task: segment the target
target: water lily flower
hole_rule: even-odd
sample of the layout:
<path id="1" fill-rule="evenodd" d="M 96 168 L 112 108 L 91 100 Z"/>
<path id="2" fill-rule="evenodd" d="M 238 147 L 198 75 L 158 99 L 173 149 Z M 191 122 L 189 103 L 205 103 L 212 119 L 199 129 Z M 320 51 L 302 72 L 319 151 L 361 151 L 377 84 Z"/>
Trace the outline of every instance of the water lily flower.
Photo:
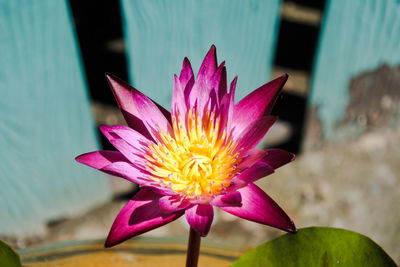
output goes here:
<path id="1" fill-rule="evenodd" d="M 282 209 L 262 190 L 253 183 L 259 179 L 273 173 L 275 169 L 293 160 L 295 155 L 280 149 L 259 150 L 256 146 L 278 118 L 269 114 L 288 76 L 284 75 L 258 88 L 236 104 L 234 100 L 237 76 L 232 82 L 228 93 L 225 62 L 217 66 L 216 49 L 213 45 L 206 56 L 195 79 L 189 60 L 185 57 L 180 77 L 175 75 L 171 109 L 171 113 L 128 84 L 113 75 L 106 74 L 107 79 L 126 121 L 129 126 L 100 126 L 101 131 L 118 151 L 97 151 L 77 156 L 77 161 L 109 174 L 121 177 L 138 184 L 141 189 L 121 210 L 113 224 L 105 244 L 107 248 L 133 237 L 171 222 L 184 215 L 189 225 L 202 236 L 206 236 L 210 229 L 216 207 L 241 218 L 292 232 L 296 231 L 295 225 Z"/>

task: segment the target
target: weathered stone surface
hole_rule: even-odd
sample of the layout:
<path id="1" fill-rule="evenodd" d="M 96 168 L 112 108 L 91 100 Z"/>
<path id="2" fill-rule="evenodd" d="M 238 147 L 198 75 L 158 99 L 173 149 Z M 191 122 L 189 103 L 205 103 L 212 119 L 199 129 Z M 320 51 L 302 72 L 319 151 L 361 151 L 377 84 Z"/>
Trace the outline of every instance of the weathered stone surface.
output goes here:
<path id="1" fill-rule="evenodd" d="M 392 120 L 399 116 L 400 112 L 400 66 L 395 67 L 391 67 L 387 65 L 383 65 L 375 70 L 368 72 L 366 72 L 353 78 L 350 85 L 350 101 L 347 108 L 346 117 L 342 123 L 357 123 L 362 127 L 368 129 L 385 126 L 391 123 Z"/>

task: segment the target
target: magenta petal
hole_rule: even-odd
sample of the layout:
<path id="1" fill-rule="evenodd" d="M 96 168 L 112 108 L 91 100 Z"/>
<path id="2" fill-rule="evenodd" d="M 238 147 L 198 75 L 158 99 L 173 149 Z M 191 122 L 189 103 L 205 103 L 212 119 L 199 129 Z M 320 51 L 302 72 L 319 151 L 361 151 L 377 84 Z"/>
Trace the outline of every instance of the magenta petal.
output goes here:
<path id="1" fill-rule="evenodd" d="M 115 176 L 121 177 L 130 181 L 138 184 L 142 184 L 148 180 L 148 174 L 142 170 L 133 166 L 132 164 L 125 162 L 114 162 L 100 169 L 102 171 L 108 174 Z"/>
<path id="2" fill-rule="evenodd" d="M 96 152 L 87 153 L 76 157 L 76 160 L 81 163 L 89 166 L 104 172 L 108 174 L 124 178 L 132 182 L 138 183 L 142 183 L 147 180 L 148 175 L 139 169 L 133 167 L 125 157 L 118 151 L 94 151 Z"/>
<path id="3" fill-rule="evenodd" d="M 217 100 L 213 102 L 218 103 L 219 103 L 224 95 L 226 94 L 226 71 L 225 62 L 222 62 L 213 75 L 208 81 L 207 83 L 209 87 L 212 91 L 211 92 L 212 96 Z M 219 95 L 219 91 L 225 92 L 221 95 L 221 98 Z"/>
<path id="4" fill-rule="evenodd" d="M 213 220 L 213 216 L 214 214 L 212 205 L 208 204 L 204 205 L 195 205 L 190 208 L 186 209 L 185 214 L 187 220 L 190 226 L 203 237 L 207 235 L 210 229 Z"/>
<path id="5" fill-rule="evenodd" d="M 234 118 L 233 125 L 237 130 L 237 132 L 240 132 L 247 127 L 251 123 L 256 120 L 264 116 L 269 115 L 276 100 L 281 90 L 285 83 L 288 78 L 288 74 L 286 74 L 262 86 L 251 93 L 244 98 L 237 104 L 235 105 L 234 112 Z"/>
<path id="6" fill-rule="evenodd" d="M 121 109 L 122 110 L 135 116 L 137 115 L 137 111 L 133 103 L 132 94 L 132 90 L 134 90 L 134 88 L 130 86 L 130 85 L 113 75 L 106 73 L 106 77 L 109 84 L 113 92 L 115 98 L 118 104 Z M 128 124 L 130 123 L 127 120 Z"/>
<path id="7" fill-rule="evenodd" d="M 105 136 L 109 139 L 110 143 L 122 153 L 130 162 L 135 164 L 144 165 L 145 160 L 142 153 L 145 153 L 145 145 L 148 144 L 149 140 L 137 132 L 133 130 L 128 127 L 119 125 L 111 126 L 101 125 L 100 129 Z"/>
<path id="8" fill-rule="evenodd" d="M 121 139 L 125 141 L 129 144 L 135 149 L 133 150 L 140 150 L 144 146 L 150 142 L 151 141 L 138 132 L 126 126 L 120 125 L 109 126 L 105 125 L 101 125 L 100 128 L 101 131 L 110 142 L 114 139 Z"/>
<path id="9" fill-rule="evenodd" d="M 198 116 L 202 117 L 203 111 L 210 98 L 211 90 L 211 88 L 206 77 L 206 75 L 207 71 L 205 66 L 199 70 L 199 72 L 189 96 L 188 108 L 193 108 L 196 104 L 197 108 Z"/>
<path id="10" fill-rule="evenodd" d="M 191 205 L 191 202 L 183 199 L 179 196 L 175 196 L 164 196 L 160 198 L 159 203 L 161 209 L 168 212 L 173 212 L 184 209 L 190 205 Z"/>
<path id="11" fill-rule="evenodd" d="M 226 93 L 227 95 L 227 76 L 226 67 L 223 67 L 221 72 L 219 84 L 218 91 L 218 99 L 221 100 Z"/>
<path id="12" fill-rule="evenodd" d="M 214 73 L 216 72 L 217 68 L 217 64 L 216 47 L 213 45 L 212 45 L 205 57 L 199 69 L 199 72 L 196 78 L 197 79 L 199 79 L 200 71 L 201 70 L 205 69 L 205 78 L 208 80 L 210 80 Z"/>
<path id="13" fill-rule="evenodd" d="M 220 102 L 220 107 L 221 125 L 223 125 L 223 127 L 221 127 L 219 132 L 219 136 L 221 136 L 224 130 L 230 131 L 231 129 L 231 124 L 233 116 L 234 100 L 235 93 L 235 89 L 237 78 L 236 76 L 235 78 L 231 83 L 230 92 L 227 94 L 225 94 Z"/>
<path id="14" fill-rule="evenodd" d="M 81 163 L 96 169 L 100 169 L 114 162 L 122 161 L 123 162 L 127 162 L 128 160 L 118 151 L 93 151 L 95 152 L 86 153 L 79 156 L 75 158 L 75 160 Z"/>
<path id="15" fill-rule="evenodd" d="M 266 149 L 266 154 L 263 158 L 262 161 L 266 163 L 273 168 L 276 169 L 294 160 L 295 159 L 295 155 L 291 153 L 284 150 L 278 149 L 268 149 L 267 151 Z"/>
<path id="16" fill-rule="evenodd" d="M 235 77 L 232 81 L 230 85 L 230 93 L 234 92 L 235 91 L 237 82 L 238 76 L 235 76 Z M 236 106 L 235 107 L 236 109 Z"/>
<path id="17" fill-rule="evenodd" d="M 169 113 L 167 118 L 153 101 L 143 94 L 136 90 L 132 94 L 133 96 L 133 101 L 136 107 L 139 112 L 139 117 L 144 123 L 148 130 L 155 140 L 157 140 L 158 136 L 154 134 L 154 130 L 159 131 L 159 129 L 163 130 L 166 133 L 172 133 L 171 126 L 169 121 L 171 117 Z"/>
<path id="18" fill-rule="evenodd" d="M 136 105 L 132 95 L 137 94 L 142 95 L 148 99 L 148 98 L 127 83 L 117 77 L 110 74 L 106 72 L 106 77 L 109 84 L 112 90 L 118 104 L 123 114 L 126 121 L 131 128 L 136 130 L 148 138 L 153 139 L 143 121 L 143 117 L 140 109 Z M 149 99 L 159 110 L 165 118 L 170 119 L 170 113 L 161 106 L 153 101 Z"/>
<path id="19" fill-rule="evenodd" d="M 250 149 L 254 148 L 262 139 L 268 131 L 270 127 L 274 124 L 278 117 L 272 116 L 265 116 L 249 124 L 247 128 L 243 130 L 241 134 L 239 135 L 240 137 L 237 147 L 238 148 L 244 148 L 244 151 Z"/>
<path id="20" fill-rule="evenodd" d="M 211 204 L 218 207 L 225 207 L 238 206 L 238 207 L 242 206 L 242 199 L 241 195 L 239 191 L 235 191 L 224 195 L 220 195 L 216 197 L 212 200 Z"/>
<path id="21" fill-rule="evenodd" d="M 258 148 L 254 148 L 250 150 L 246 150 L 246 154 L 243 155 L 244 159 L 243 160 L 238 166 L 238 168 L 243 169 L 250 167 L 264 157 L 266 153 L 264 150 L 256 149 Z"/>
<path id="22" fill-rule="evenodd" d="M 109 234 L 105 243 L 105 247 L 110 247 L 118 244 L 128 239 L 151 230 L 171 222 L 183 215 L 184 211 L 179 211 L 172 213 L 164 213 L 159 207 L 158 201 L 161 196 L 143 188 L 125 205 L 116 218 L 112 226 Z"/>
<path id="23" fill-rule="evenodd" d="M 125 141 L 121 139 L 113 139 L 109 142 L 116 148 L 132 163 L 144 167 L 145 165 L 146 160 L 143 156 L 143 152 L 139 150 L 134 148 L 129 144 Z"/>
<path id="24" fill-rule="evenodd" d="M 259 179 L 271 174 L 274 173 L 274 169 L 269 165 L 261 160 L 261 161 L 257 162 L 254 164 L 249 168 L 242 172 L 236 179 L 241 181 L 245 184 L 252 183 L 258 180 Z"/>
<path id="25" fill-rule="evenodd" d="M 188 84 L 190 81 L 194 82 L 194 76 L 192 68 L 189 60 L 185 56 L 183 63 L 181 72 L 179 78 L 181 84 L 183 89 L 185 90 L 186 89 Z M 192 89 L 190 88 L 189 88 L 187 89 Z"/>
<path id="26" fill-rule="evenodd" d="M 186 118 L 187 108 L 185 100 L 184 93 L 181 83 L 177 76 L 175 74 L 174 79 L 175 77 L 173 91 L 171 108 L 173 116 L 174 114 L 176 119 L 177 118 L 178 118 L 177 114 L 178 112 L 181 117 L 183 122 L 186 122 Z M 185 125 L 185 123 L 182 124 Z"/>
<path id="27" fill-rule="evenodd" d="M 215 46 L 211 46 L 211 47 L 203 61 L 202 65 L 200 67 L 195 81 L 193 87 L 190 92 L 189 97 L 188 107 L 193 107 L 197 103 L 197 111 L 200 117 L 202 116 L 204 108 L 209 100 L 213 89 L 212 78 L 217 69 L 216 49 Z M 217 94 L 214 95 L 217 96 Z"/>
<path id="28" fill-rule="evenodd" d="M 293 222 L 287 215 L 278 205 L 277 203 L 270 198 L 267 194 L 254 184 L 249 184 L 249 185 L 238 190 L 242 197 L 242 207 L 219 207 L 225 211 L 241 218 L 275 227 L 286 231 L 293 232 L 297 231 L 295 226 Z"/>
<path id="29" fill-rule="evenodd" d="M 118 78 L 110 74 L 106 74 L 107 80 L 113 92 L 114 96 L 123 115 L 128 125 L 132 128 L 136 130 L 141 133 L 148 138 L 153 139 L 144 124 L 139 117 L 138 112 L 133 102 L 132 93 L 135 89 L 125 82 Z"/>

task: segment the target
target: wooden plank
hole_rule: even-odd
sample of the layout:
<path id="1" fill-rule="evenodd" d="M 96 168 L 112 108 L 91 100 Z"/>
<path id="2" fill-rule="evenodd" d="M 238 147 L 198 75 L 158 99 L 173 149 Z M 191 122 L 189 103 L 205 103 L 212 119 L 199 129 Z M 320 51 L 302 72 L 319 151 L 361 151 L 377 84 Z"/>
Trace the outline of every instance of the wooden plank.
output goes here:
<path id="1" fill-rule="evenodd" d="M 232 80 L 238 74 L 237 100 L 241 98 L 267 81 L 270 76 L 274 48 L 277 32 L 280 0 L 267 1 L 211 0 L 198 1 L 194 0 L 158 0 L 146 1 L 122 0 L 125 36 L 131 82 L 134 86 L 168 109 L 170 105 L 174 73 L 179 74 L 184 56 L 188 56 L 196 73 L 206 53 L 212 44 L 216 44 L 219 61 L 226 60 L 228 79 Z"/>
<path id="2" fill-rule="evenodd" d="M 391 66 L 400 65 L 400 1 L 392 0 L 381 1 L 377 0 L 354 0 L 350 1 L 342 0 L 328 0 L 327 5 L 312 81 L 310 104 L 316 109 L 318 119 L 322 122 L 323 136 L 328 140 L 343 140 L 356 134 L 361 129 L 349 128 L 337 130 L 337 125 L 342 121 L 346 114 L 346 109 L 349 103 L 349 88 L 351 78 L 364 72 L 373 70 L 384 64 Z"/>
<path id="3" fill-rule="evenodd" d="M 0 0 L 1 51 L 0 64 L 0 162 L 0 234 L 11 235 L 34 234 L 43 229 L 44 223 L 49 219 L 60 218 L 80 213 L 107 200 L 110 196 L 108 181 L 97 172 L 75 162 L 74 157 L 81 153 L 97 150 L 99 146 L 90 110 L 88 97 L 75 37 L 67 4 L 65 0 L 45 0 L 39 1 L 15 0 L 11 1 Z"/>

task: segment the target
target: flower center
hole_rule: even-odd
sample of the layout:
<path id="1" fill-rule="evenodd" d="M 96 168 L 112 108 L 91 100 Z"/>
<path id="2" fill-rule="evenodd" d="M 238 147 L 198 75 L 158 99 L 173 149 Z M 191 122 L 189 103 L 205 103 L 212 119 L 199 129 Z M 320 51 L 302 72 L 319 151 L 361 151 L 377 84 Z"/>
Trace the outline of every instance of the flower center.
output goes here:
<path id="1" fill-rule="evenodd" d="M 144 156 L 147 160 L 147 169 L 151 174 L 151 178 L 163 187 L 167 187 L 184 197 L 197 199 L 210 197 L 221 194 L 231 183 L 231 179 L 240 172 L 238 165 L 242 160 L 236 150 L 237 142 L 233 142 L 232 136 L 226 132 L 226 122 L 222 122 L 221 116 L 216 116 L 214 112 L 207 111 L 201 118 L 194 109 L 190 109 L 187 114 L 187 117 L 184 122 L 179 114 L 172 116 L 172 120 L 173 136 L 161 130 L 159 131 L 160 140 L 157 144 L 153 143 L 148 144 L 148 151 Z"/>

